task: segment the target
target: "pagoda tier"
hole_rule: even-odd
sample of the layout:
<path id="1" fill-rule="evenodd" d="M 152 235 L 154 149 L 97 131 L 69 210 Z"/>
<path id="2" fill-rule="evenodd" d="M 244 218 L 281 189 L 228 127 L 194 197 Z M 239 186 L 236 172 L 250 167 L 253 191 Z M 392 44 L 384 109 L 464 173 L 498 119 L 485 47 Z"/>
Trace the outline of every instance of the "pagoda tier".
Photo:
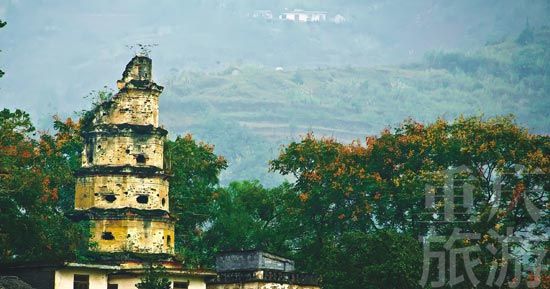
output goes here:
<path id="1" fill-rule="evenodd" d="M 82 167 L 101 166 L 112 166 L 131 165 L 140 167 L 147 166 L 154 166 L 163 170 L 164 140 L 167 134 L 167 130 L 150 125 L 144 126 L 140 125 L 118 124 L 109 125 L 105 124 L 96 126 L 93 131 L 83 132 L 85 140 L 82 158 Z"/>
<path id="2" fill-rule="evenodd" d="M 90 233 L 90 239 L 91 249 L 100 252 L 116 253 L 127 252 L 145 254 L 174 254 L 174 221 L 169 214 L 162 210 L 140 210 L 131 208 L 113 209 L 101 209 L 93 208 L 91 209 L 77 212 L 72 217 L 79 220 L 88 220 L 91 222 Z"/>
<path id="3" fill-rule="evenodd" d="M 169 186 L 166 174 L 153 168 L 136 168 L 128 166 L 126 167 L 95 167 L 92 169 L 83 169 L 78 172 L 79 176 L 76 183 L 75 204 L 75 209 L 80 210 L 93 208 L 110 209 L 123 208 L 127 207 L 141 209 L 157 209 L 169 212 L 168 192 Z"/>

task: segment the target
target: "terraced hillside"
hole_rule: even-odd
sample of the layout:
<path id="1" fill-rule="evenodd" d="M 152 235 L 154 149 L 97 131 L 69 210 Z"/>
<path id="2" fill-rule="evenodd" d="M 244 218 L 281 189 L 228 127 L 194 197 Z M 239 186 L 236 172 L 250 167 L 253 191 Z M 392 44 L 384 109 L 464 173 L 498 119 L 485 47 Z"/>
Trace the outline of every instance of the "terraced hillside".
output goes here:
<path id="1" fill-rule="evenodd" d="M 309 131 L 317 135 L 332 136 L 344 141 L 363 139 L 367 135 L 376 133 L 385 127 L 397 124 L 408 116 L 423 121 L 432 121 L 438 117 L 452 118 L 460 114 L 515 114 L 519 122 L 535 131 L 547 133 L 550 129 L 550 28 L 535 30 L 528 27 L 517 39 L 509 39 L 487 45 L 477 51 L 467 53 L 435 52 L 427 54 L 423 62 L 400 67 L 348 68 L 323 68 L 308 70 L 290 70 L 254 66 L 232 67 L 216 72 L 185 72 L 169 80 L 162 103 L 163 121 L 173 132 L 182 133 L 190 131 L 198 137 L 216 145 L 217 152 L 229 158 L 230 167 L 223 177 L 224 181 L 242 178 L 258 178 L 267 184 L 276 184 L 281 179 L 267 174 L 267 161 L 277 155 L 279 146 Z"/>

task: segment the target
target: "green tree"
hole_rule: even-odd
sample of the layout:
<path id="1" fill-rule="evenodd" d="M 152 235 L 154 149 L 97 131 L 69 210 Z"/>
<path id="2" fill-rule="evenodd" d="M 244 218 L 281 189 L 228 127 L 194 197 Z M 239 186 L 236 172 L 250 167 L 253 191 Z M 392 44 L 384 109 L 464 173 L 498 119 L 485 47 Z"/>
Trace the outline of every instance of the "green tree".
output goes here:
<path id="1" fill-rule="evenodd" d="M 209 247 L 212 255 L 220 251 L 237 250 L 260 249 L 285 255 L 291 254 L 292 243 L 301 232 L 298 220 L 299 216 L 291 210 L 288 202 L 294 200 L 289 198 L 291 186 L 287 182 L 275 188 L 265 188 L 257 181 L 242 181 L 240 182 L 233 182 L 227 187 L 219 190 L 212 203 L 211 224 L 205 234 L 205 245 Z"/>
<path id="2" fill-rule="evenodd" d="M 208 253 L 207 249 L 202 244 L 202 233 L 204 225 L 208 221 L 210 209 L 209 205 L 215 193 L 218 183 L 218 178 L 220 171 L 227 167 L 227 163 L 223 157 L 215 155 L 213 151 L 213 146 L 201 142 L 197 143 L 189 134 L 184 137 L 178 137 L 173 141 L 166 141 L 165 146 L 166 169 L 174 176 L 170 179 L 170 210 L 172 215 L 178 219 L 176 226 L 176 250 L 185 257 L 188 265 L 195 266 L 201 265 Z"/>
<path id="3" fill-rule="evenodd" d="M 344 233 L 341 239 L 325 246 L 321 266 L 321 273 L 325 281 L 323 288 L 330 289 L 346 288 L 355 289 L 402 288 L 421 288 L 418 284 L 418 277 L 421 273 L 422 267 L 417 265 L 422 256 L 421 247 L 417 239 L 391 231 L 381 230 L 370 233 L 354 232 Z"/>
<path id="4" fill-rule="evenodd" d="M 171 283 L 167 277 L 166 271 L 164 267 L 160 265 L 149 264 L 145 271 L 143 277 L 139 280 L 141 281 L 134 286 L 139 289 L 168 289 L 171 287 Z"/>

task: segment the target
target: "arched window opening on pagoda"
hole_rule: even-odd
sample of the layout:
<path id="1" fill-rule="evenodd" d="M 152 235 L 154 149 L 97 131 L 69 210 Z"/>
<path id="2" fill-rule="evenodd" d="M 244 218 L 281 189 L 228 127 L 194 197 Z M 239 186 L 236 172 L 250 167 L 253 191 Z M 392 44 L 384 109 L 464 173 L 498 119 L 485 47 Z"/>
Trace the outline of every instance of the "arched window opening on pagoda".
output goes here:
<path id="1" fill-rule="evenodd" d="M 141 204 L 147 204 L 148 202 L 148 196 L 146 195 L 139 195 L 137 198 L 137 202 Z"/>
<path id="2" fill-rule="evenodd" d="M 112 233 L 113 232 L 109 232 L 105 231 L 107 232 L 103 232 L 101 238 L 104 240 L 114 240 L 115 238 Z"/>
<path id="3" fill-rule="evenodd" d="M 136 156 L 136 160 L 138 164 L 144 164 L 146 163 L 146 159 L 144 154 L 139 154 Z"/>
<path id="4" fill-rule="evenodd" d="M 115 195 L 113 194 L 107 194 L 103 196 L 104 200 L 110 203 L 112 203 L 117 199 Z"/>

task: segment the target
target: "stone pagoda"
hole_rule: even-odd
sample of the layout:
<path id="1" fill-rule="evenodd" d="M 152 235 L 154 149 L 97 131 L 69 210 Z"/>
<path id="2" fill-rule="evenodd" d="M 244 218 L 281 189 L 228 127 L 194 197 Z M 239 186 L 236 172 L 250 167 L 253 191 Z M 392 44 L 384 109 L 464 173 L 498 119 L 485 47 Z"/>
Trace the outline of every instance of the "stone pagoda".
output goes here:
<path id="1" fill-rule="evenodd" d="M 169 192 L 168 176 L 164 171 L 164 141 L 168 131 L 159 126 L 159 97 L 163 88 L 152 81 L 152 60 L 145 56 L 136 56 L 127 65 L 121 80 L 117 81 L 119 92 L 110 99 L 97 106 L 90 116 L 83 133 L 84 141 L 84 149 L 82 155 L 82 169 L 77 173 L 75 200 L 75 209 L 87 213 L 91 222 L 90 243 L 95 252 L 121 252 L 156 254 L 174 254 L 174 221 L 169 214 Z"/>

